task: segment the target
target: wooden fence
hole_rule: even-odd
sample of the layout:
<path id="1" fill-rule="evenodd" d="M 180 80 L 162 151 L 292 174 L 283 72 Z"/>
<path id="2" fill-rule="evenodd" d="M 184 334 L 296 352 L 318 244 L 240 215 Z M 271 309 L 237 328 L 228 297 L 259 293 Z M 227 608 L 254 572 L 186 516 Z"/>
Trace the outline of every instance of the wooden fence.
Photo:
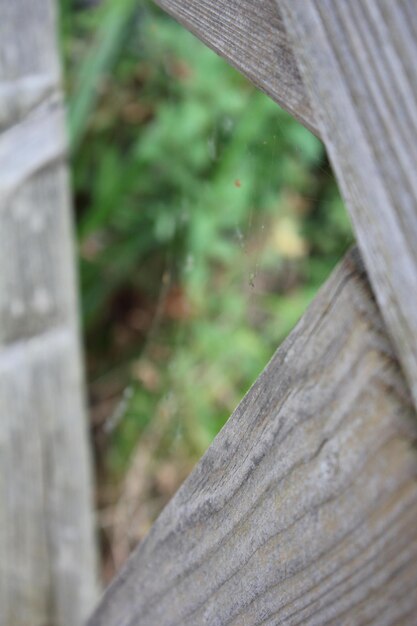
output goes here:
<path id="1" fill-rule="evenodd" d="M 92 510 L 91 483 L 80 361 L 68 173 L 65 158 L 66 147 L 63 100 L 60 88 L 60 70 L 56 42 L 55 6 L 50 0 L 0 0 L 0 626 L 81 626 L 97 599 L 96 556 Z"/>
<path id="2" fill-rule="evenodd" d="M 417 236 L 417 0 L 183 0 L 157 0 L 159 4 L 324 140 L 356 232 L 358 245 L 344 259 L 151 530 L 108 589 L 90 619 L 89 626 L 270 624 L 303 625 L 346 624 L 417 625 Z M 38 429 L 42 412 L 51 420 L 51 410 L 45 399 L 62 392 L 62 378 L 78 357 L 68 346 L 48 383 L 37 363 L 47 363 L 40 336 L 25 343 L 26 383 L 10 367 L 22 352 L 21 340 L 46 331 L 40 322 L 28 327 L 23 338 L 4 314 L 14 301 L 6 289 L 16 275 L 33 290 L 15 239 L 16 225 L 10 225 L 10 232 L 2 234 L 0 276 L 3 280 L 2 330 L 7 329 L 0 358 L 1 419 L 12 415 L 7 398 L 23 397 L 14 419 L 22 422 L 0 430 L 0 499 L 9 503 L 11 490 L 25 486 L 26 474 L 10 478 L 20 428 L 38 439 L 39 465 L 54 445 L 43 426 Z M 13 42 L 14 14 L 30 5 L 49 16 L 49 0 L 0 0 L 6 23 L 0 19 L 1 67 L 0 100 L 10 95 L 27 104 L 4 123 L 9 128 L 0 138 L 0 154 L 9 166 L 0 173 L 0 208 L 17 219 L 21 194 L 28 212 L 46 183 L 62 195 L 66 184 L 61 160 L 43 156 L 42 168 L 29 166 L 16 148 L 37 132 L 36 119 L 48 125 L 42 131 L 51 141 L 56 137 L 42 112 L 50 101 L 41 80 L 33 87 L 32 75 L 56 75 L 42 64 L 52 57 L 44 51 L 21 72 L 20 50 Z M 63 574 L 53 563 L 63 559 L 53 506 L 43 508 L 41 520 L 22 489 L 17 501 L 0 510 L 0 551 L 5 551 L 11 515 L 19 511 L 23 525 L 35 520 L 53 531 L 44 577 Z M 53 480 L 55 465 L 32 479 L 57 506 L 62 499 L 61 482 Z M 0 624 L 78 624 L 67 611 L 65 618 L 55 608 L 40 621 L 7 618 Z M 58 328 L 74 327 L 73 294 L 59 292 L 59 280 L 54 297 L 71 316 L 56 317 Z M 27 24 L 30 51 L 39 47 L 41 29 L 50 37 L 51 22 L 44 19 Z M 93 557 L 79 563 L 80 576 L 70 580 L 93 589 Z M 62 258 L 53 247 L 42 253 L 64 264 L 62 271 L 72 275 L 69 247 Z M 12 547 L 26 565 L 24 583 L 37 569 L 17 541 Z M 7 604 L 10 576 L 2 561 L 0 573 L 0 599 Z M 87 462 L 84 453 L 75 491 L 84 494 Z M 35 259 L 46 239 L 26 235 Z M 53 606 L 65 595 L 65 576 L 52 592 Z M 74 524 L 72 503 L 66 501 L 60 520 Z M 60 443 L 85 450 L 80 435 Z M 58 220 L 69 242 L 66 207 Z M 76 403 L 75 417 L 81 414 L 77 388 L 67 398 Z M 64 554 L 71 561 L 81 546 L 73 542 Z M 88 520 L 88 496 L 83 495 L 84 519 Z M 33 396 L 26 407 L 22 384 Z M 73 467 L 79 460 L 74 452 L 66 450 Z M 36 280 L 43 281 L 45 266 L 40 264 Z M 60 194 L 55 206 L 67 206 Z"/>

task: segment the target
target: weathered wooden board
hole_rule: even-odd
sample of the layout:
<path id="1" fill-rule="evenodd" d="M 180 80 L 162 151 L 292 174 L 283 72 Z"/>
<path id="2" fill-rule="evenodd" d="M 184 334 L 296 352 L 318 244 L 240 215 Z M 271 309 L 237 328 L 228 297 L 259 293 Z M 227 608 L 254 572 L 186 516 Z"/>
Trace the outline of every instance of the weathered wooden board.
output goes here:
<path id="1" fill-rule="evenodd" d="M 0 0 L 0 622 L 1 626 L 81 626 L 96 600 L 96 555 L 93 528 L 90 467 L 87 443 L 80 359 L 68 177 L 65 155 L 64 113 L 59 86 L 59 66 L 55 35 L 55 18 L 53 0 Z"/>
<path id="2" fill-rule="evenodd" d="M 317 124 L 298 71 L 297 64 L 289 44 L 283 21 L 274 0 L 193 0 L 154 0 L 159 5 L 247 77 L 258 87 L 270 96 L 285 109 L 316 134 L 318 134 Z"/>
<path id="3" fill-rule="evenodd" d="M 348 256 L 259 378 L 199 464 L 154 525 L 150 533 L 111 586 L 90 621 L 89 626 L 269 624 L 295 625 L 354 624 L 394 625 L 415 623 L 417 612 L 417 453 L 415 447 L 417 426 L 411 400 L 357 255 Z"/>
<path id="4" fill-rule="evenodd" d="M 287 24 L 318 118 L 318 122 L 345 199 L 351 214 L 358 240 L 373 288 L 417 404 L 417 176 L 417 2 L 413 0 L 320 0 L 307 3 L 279 0 L 280 9 L 286 8 Z"/>

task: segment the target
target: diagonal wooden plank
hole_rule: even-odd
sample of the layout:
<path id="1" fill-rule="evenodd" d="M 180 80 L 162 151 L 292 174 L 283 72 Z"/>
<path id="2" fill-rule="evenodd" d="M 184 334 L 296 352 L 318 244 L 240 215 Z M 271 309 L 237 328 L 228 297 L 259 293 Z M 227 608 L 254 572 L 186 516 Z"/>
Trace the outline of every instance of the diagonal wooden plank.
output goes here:
<path id="1" fill-rule="evenodd" d="M 259 88 L 270 96 L 285 109 L 317 135 L 318 131 L 313 112 L 300 77 L 297 65 L 289 43 L 282 18 L 274 0 L 203 0 L 154 0 L 159 5 L 247 77 Z"/>
<path id="2" fill-rule="evenodd" d="M 417 113 L 417 0 L 349 0 L 318 0 L 307 3 L 279 0 L 279 6 L 286 10 L 287 24 L 318 119 L 318 123 L 351 215 L 367 270 L 380 307 L 417 405 L 417 320 L 416 307 L 417 281 Z"/>
<path id="3" fill-rule="evenodd" d="M 202 460 L 154 525 L 153 529 L 105 594 L 89 626 L 264 624 L 400 624 L 411 611 L 417 611 L 417 599 L 414 592 L 417 582 L 417 454 L 415 449 L 416 425 L 411 401 L 357 254 L 352 252 L 337 270 L 230 419 Z"/>

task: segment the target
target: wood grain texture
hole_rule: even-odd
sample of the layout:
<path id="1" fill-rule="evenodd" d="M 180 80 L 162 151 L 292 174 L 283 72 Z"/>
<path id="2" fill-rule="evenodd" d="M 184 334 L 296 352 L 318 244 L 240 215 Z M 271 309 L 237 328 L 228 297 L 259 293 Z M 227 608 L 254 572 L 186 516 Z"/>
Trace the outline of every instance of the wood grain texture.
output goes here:
<path id="1" fill-rule="evenodd" d="M 364 624 L 382 625 L 416 624 L 417 606 L 417 464 L 415 415 L 409 395 L 356 252 L 348 256 L 267 367 L 190 476 L 104 596 L 88 626 L 154 626 L 283 624 L 287 625 Z"/>
<path id="2" fill-rule="evenodd" d="M 93 530 L 90 465 L 83 398 L 83 375 L 80 358 L 68 174 L 65 159 L 66 143 L 58 55 L 55 38 L 55 18 L 53 0 L 0 0 L 0 492 L 0 626 L 81 626 L 94 604 L 97 595 L 96 552 Z"/>
<path id="3" fill-rule="evenodd" d="M 274 0 L 203 0 L 154 0 L 159 5 L 203 41 L 285 109 L 316 134 L 318 130 L 311 107 L 299 74 L 297 64 L 289 44 L 283 21 Z"/>
<path id="4" fill-rule="evenodd" d="M 417 2 L 413 0 L 348 0 L 318 0 L 307 3 L 279 0 L 279 6 L 286 10 L 287 24 L 318 119 L 318 123 L 353 221 L 358 240 L 373 288 L 417 404 L 417 318 L 415 305 L 417 290 L 417 132 Z"/>

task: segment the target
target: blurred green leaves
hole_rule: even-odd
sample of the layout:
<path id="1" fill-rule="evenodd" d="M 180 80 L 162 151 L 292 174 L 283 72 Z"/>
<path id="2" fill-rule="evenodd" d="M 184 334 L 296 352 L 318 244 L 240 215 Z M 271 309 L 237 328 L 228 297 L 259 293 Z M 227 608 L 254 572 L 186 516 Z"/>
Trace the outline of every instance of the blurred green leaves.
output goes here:
<path id="1" fill-rule="evenodd" d="M 83 311 L 93 409 L 109 401 L 110 389 L 121 390 L 128 385 L 132 391 L 108 443 L 113 467 L 123 470 L 127 459 L 143 432 L 152 428 L 160 434 L 159 455 L 170 454 L 171 447 L 198 458 L 306 307 L 316 290 L 351 241 L 350 229 L 320 142 L 201 43 L 147 1 L 138 6 L 135 0 L 107 0 L 98 7 L 77 11 L 68 0 L 62 3 L 63 46 L 67 71 L 70 134 L 80 256 Z M 104 426 L 111 410 L 99 412 Z"/>
<path id="2" fill-rule="evenodd" d="M 89 119 L 94 109 L 99 93 L 100 79 L 110 72 L 119 54 L 123 48 L 123 38 L 126 33 L 129 22 L 136 13 L 137 0 L 106 0 L 97 11 L 97 26 L 94 33 L 94 44 L 83 60 L 75 75 L 73 96 L 70 102 L 68 119 L 69 127 L 70 147 L 75 152 L 84 133 Z"/>

